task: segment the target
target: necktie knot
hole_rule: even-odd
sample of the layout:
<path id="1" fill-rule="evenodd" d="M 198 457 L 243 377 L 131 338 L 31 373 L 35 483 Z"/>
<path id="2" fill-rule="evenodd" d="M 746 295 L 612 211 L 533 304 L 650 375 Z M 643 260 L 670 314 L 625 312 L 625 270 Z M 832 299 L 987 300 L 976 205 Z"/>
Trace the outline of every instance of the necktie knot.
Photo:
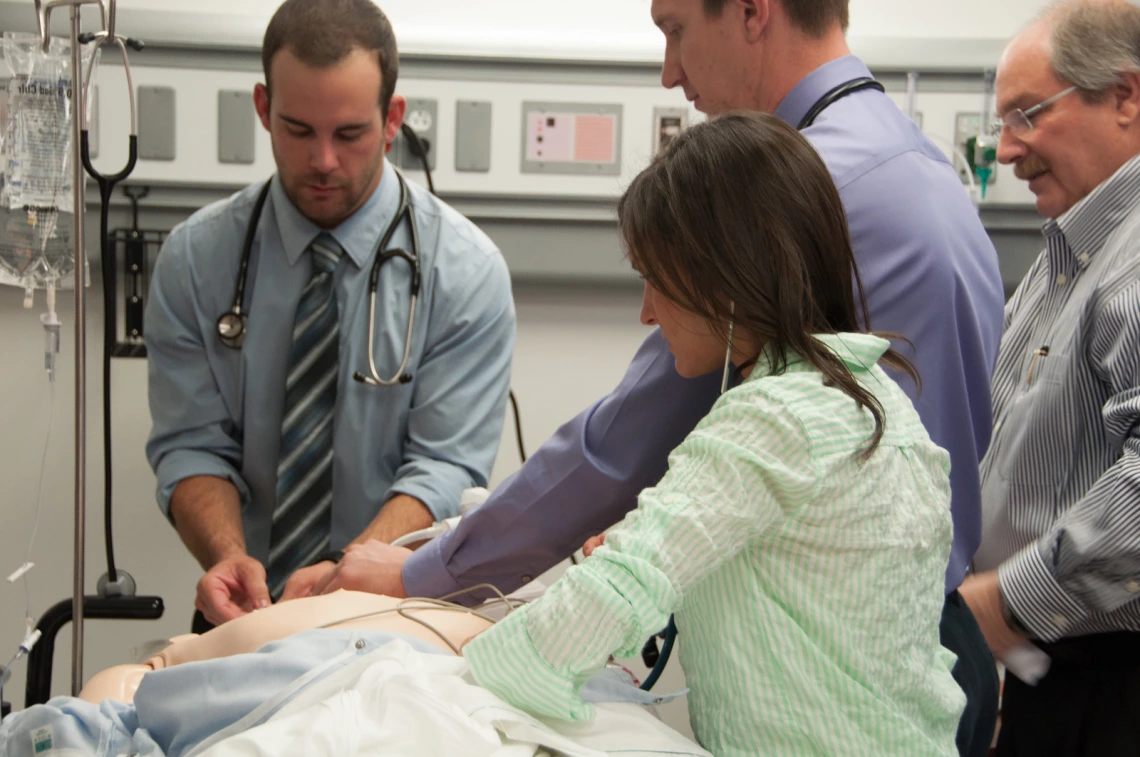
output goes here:
<path id="1" fill-rule="evenodd" d="M 342 253 L 342 249 L 338 242 L 329 234 L 322 232 L 310 244 L 309 248 L 312 254 L 314 274 L 333 272 Z"/>

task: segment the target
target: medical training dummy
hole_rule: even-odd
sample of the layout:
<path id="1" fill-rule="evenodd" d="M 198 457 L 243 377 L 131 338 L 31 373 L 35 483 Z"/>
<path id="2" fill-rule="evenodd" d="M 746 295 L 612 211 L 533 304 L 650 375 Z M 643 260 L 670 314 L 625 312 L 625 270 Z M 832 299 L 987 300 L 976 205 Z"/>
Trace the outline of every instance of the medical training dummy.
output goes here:
<path id="1" fill-rule="evenodd" d="M 709 413 L 669 457 L 669 469 L 658 484 L 641 492 L 637 508 L 605 533 L 604 543 L 536 600 L 472 640 L 463 650 L 475 680 L 518 708 L 547 717 L 589 723 L 596 709 L 581 697 L 580 685 L 612 655 L 630 655 L 674 613 L 694 732 L 703 746 L 720 757 L 789 755 L 951 757 L 965 697 L 950 673 L 956 657 L 940 645 L 939 630 L 952 529 L 948 453 L 931 441 L 911 401 L 880 364 L 916 381 L 913 368 L 882 335 L 867 333 L 860 315 L 866 308 L 841 200 L 829 172 L 810 144 L 796 130 L 774 116 L 739 112 L 714 118 L 679 135 L 632 183 L 618 205 L 619 229 L 632 266 L 646 280 L 641 322 L 660 327 L 681 376 L 693 378 L 724 370 L 724 390 Z"/>
<path id="2" fill-rule="evenodd" d="M 254 652 L 266 644 L 302 631 L 320 628 L 360 628 L 404 634 L 421 639 L 451 653 L 471 638 L 492 626 L 491 621 L 472 613 L 431 606 L 413 599 L 403 601 L 403 615 L 399 614 L 401 599 L 359 592 L 339 591 L 326 595 L 309 597 L 278 603 L 228 622 L 203 634 L 188 634 L 171 639 L 170 645 L 141 664 L 124 664 L 111 667 L 94 675 L 79 694 L 80 698 L 96 704 L 108 698 L 130 703 L 145 673 L 186 663 Z"/>
<path id="3" fill-rule="evenodd" d="M 340 591 L 331 594 L 282 602 L 231 621 L 204 634 L 180 637 L 144 664 L 120 666 L 95 675 L 79 698 L 63 697 L 13 713 L 0 724 L 0 757 L 43 757 L 47 754 L 82 754 L 97 757 L 245 757 L 292 754 L 314 757 L 441 755 L 452 757 L 593 757 L 645 753 L 708 757 L 709 753 L 657 720 L 645 706 L 656 699 L 609 670 L 586 684 L 600 715 L 587 725 L 538 721 L 474 682 L 459 651 L 463 644 L 492 625 L 492 617 L 508 612 L 501 598 L 479 606 L 480 618 L 461 606 L 442 607 L 436 599 L 407 599 Z"/>

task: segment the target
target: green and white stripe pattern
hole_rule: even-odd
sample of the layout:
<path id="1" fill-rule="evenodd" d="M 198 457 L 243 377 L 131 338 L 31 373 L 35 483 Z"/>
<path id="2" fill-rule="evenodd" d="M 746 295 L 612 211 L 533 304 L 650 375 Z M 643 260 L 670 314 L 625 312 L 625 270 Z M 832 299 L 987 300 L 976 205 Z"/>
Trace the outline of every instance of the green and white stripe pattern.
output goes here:
<path id="1" fill-rule="evenodd" d="M 569 719 L 590 718 L 593 709 L 579 698 L 578 687 L 612 655 L 630 656 L 675 613 L 694 730 L 703 745 L 719 757 L 739 755 L 957 755 L 953 739 L 965 698 L 950 673 L 955 657 L 939 645 L 938 631 L 951 538 L 949 455 L 930 441 L 908 397 L 876 364 L 889 343 L 867 334 L 819 336 L 882 403 L 887 421 L 881 445 L 866 463 L 858 459 L 873 430 L 873 418 L 840 390 L 823 386 L 821 375 L 805 361 L 792 359 L 785 373 L 770 376 L 763 362 L 744 383 L 723 395 L 706 418 L 670 456 L 669 469 L 659 485 L 641 492 L 638 508 L 607 533 L 606 545 L 568 572 L 541 600 L 513 614 L 464 648 L 476 679 L 511 703 L 536 714 Z"/>

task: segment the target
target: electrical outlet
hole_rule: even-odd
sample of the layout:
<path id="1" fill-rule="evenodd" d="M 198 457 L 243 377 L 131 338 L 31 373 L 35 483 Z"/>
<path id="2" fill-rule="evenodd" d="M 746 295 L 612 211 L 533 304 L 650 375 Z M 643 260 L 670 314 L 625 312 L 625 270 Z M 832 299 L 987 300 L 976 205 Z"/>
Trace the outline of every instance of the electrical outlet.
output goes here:
<path id="1" fill-rule="evenodd" d="M 687 127 L 689 113 L 687 108 L 675 108 L 655 107 L 653 120 L 654 130 L 653 136 L 654 154 L 658 153 Z"/>
<path id="2" fill-rule="evenodd" d="M 416 98 L 408 98 L 404 123 L 409 126 L 424 143 L 430 168 L 435 171 L 437 151 L 437 133 L 438 101 L 434 99 Z M 421 158 L 413 151 L 401 133 L 393 143 L 391 160 L 399 167 L 410 170 L 422 170 L 423 166 Z"/>

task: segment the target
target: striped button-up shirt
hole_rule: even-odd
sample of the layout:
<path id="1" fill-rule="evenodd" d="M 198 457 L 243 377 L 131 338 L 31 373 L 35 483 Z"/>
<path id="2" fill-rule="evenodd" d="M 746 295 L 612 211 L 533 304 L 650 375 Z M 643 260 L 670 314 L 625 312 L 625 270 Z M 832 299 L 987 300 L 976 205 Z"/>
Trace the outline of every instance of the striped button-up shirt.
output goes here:
<path id="1" fill-rule="evenodd" d="M 983 543 L 975 558 L 976 571 L 996 569 L 1004 601 L 1035 638 L 1048 641 L 1103 632 L 1140 629 L 1140 277 L 1140 161 L 1137 156 L 1062 216 L 1045 224 L 1046 247 L 1007 305 L 1003 338 L 993 381 L 994 435 L 982 464 L 984 523 Z"/>
<path id="2" fill-rule="evenodd" d="M 669 470 L 658 485 L 640 493 L 638 508 L 607 533 L 606 544 L 555 584 L 544 597 L 473 640 L 464 650 L 477 680 L 516 706 L 547 716 L 584 719 L 592 711 L 578 696 L 578 687 L 615 652 L 630 657 L 675 609 L 694 731 L 704 747 L 720 757 L 766 755 L 955 756 L 954 735 L 965 698 L 949 672 L 955 656 L 938 643 L 944 571 L 951 544 L 949 455 L 932 443 L 908 397 L 876 364 L 889 343 L 868 334 L 820 336 L 882 405 L 886 419 L 881 444 L 865 462 L 860 456 L 874 428 L 871 416 L 805 361 L 791 358 L 785 373 L 770 376 L 761 364 L 744 383 L 726 393 L 669 458 Z"/>

